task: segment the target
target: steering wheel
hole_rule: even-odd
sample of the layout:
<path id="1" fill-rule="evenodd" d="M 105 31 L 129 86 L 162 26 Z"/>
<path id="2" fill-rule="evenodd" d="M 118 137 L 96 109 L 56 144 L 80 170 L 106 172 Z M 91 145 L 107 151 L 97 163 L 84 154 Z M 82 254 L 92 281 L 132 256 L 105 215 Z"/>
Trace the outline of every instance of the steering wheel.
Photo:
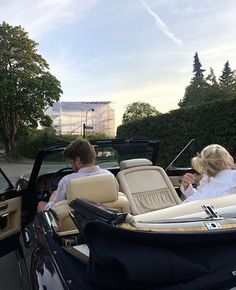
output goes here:
<path id="1" fill-rule="evenodd" d="M 65 167 L 60 169 L 59 170 L 52 174 L 52 175 L 49 181 L 49 184 L 48 184 L 50 196 L 51 196 L 51 195 L 57 188 L 59 182 L 61 178 L 68 174 L 75 172 L 71 169 L 73 168 Z"/>

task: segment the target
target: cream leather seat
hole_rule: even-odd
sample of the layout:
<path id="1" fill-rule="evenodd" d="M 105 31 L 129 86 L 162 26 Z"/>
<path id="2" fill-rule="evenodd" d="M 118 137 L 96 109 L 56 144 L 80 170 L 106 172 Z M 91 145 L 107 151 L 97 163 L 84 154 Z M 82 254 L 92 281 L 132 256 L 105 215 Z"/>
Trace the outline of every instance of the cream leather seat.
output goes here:
<path id="1" fill-rule="evenodd" d="M 91 176 L 81 177 L 76 179 L 72 179 L 68 181 L 67 188 L 67 200 L 60 201 L 54 205 L 53 209 L 56 213 L 58 217 L 58 221 L 59 231 L 66 231 L 71 230 L 76 228 L 74 224 L 69 216 L 69 212 L 72 210 L 69 206 L 69 203 L 73 200 L 77 198 L 85 198 L 89 200 L 97 203 L 101 203 L 108 207 L 117 209 L 123 212 L 129 212 L 129 203 L 127 199 L 124 194 L 118 191 L 118 185 L 116 179 L 113 174 L 103 174 Z"/>
<path id="2" fill-rule="evenodd" d="M 142 214 L 153 211 L 173 206 L 181 203 L 181 200 L 175 190 L 166 173 L 162 168 L 157 166 L 153 166 L 151 161 L 147 159 L 132 159 L 128 160 L 121 161 L 120 166 L 121 171 L 117 174 L 117 178 L 121 191 L 125 193 L 129 201 L 130 209 L 132 214 L 135 215 Z"/>

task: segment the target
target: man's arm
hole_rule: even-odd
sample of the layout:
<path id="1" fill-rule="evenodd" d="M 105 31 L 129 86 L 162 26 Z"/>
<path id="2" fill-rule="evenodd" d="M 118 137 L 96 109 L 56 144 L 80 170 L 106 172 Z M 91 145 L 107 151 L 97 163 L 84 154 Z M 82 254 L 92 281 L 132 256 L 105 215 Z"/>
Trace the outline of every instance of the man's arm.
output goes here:
<path id="1" fill-rule="evenodd" d="M 68 178 L 69 177 L 65 176 L 59 181 L 58 185 L 57 190 L 54 191 L 51 195 L 48 203 L 43 201 L 39 202 L 37 208 L 37 212 L 44 211 L 42 210 L 47 210 L 53 206 L 56 202 L 66 199 L 66 187 L 68 179 Z"/>

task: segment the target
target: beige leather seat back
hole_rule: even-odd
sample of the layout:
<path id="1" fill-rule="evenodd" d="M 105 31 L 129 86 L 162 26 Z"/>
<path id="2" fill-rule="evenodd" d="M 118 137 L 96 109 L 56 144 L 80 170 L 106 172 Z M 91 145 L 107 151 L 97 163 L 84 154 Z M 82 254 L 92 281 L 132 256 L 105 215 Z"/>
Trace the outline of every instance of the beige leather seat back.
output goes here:
<path id="1" fill-rule="evenodd" d="M 59 218 L 58 225 L 59 223 L 59 230 L 62 231 L 70 230 L 75 228 L 68 214 L 71 210 L 69 203 L 73 200 L 77 198 L 85 198 L 89 200 L 97 203 L 101 203 L 108 207 L 117 209 L 123 212 L 129 212 L 129 203 L 125 195 L 118 191 L 118 186 L 117 181 L 113 174 L 103 174 L 91 176 L 82 177 L 74 179 L 69 180 L 67 186 L 67 201 L 62 201 L 54 205 L 54 209 L 57 214 Z"/>
<path id="2" fill-rule="evenodd" d="M 69 202 L 77 198 L 85 198 L 91 200 L 95 202 L 108 202 L 117 200 L 118 196 L 118 191 L 114 176 L 110 174 L 100 174 L 102 175 L 88 176 L 82 177 L 74 179 L 69 180 L 67 186 L 67 198 Z"/>
<path id="3" fill-rule="evenodd" d="M 120 163 L 120 167 L 121 171 L 117 174 L 117 178 L 121 191 L 125 193 L 129 201 L 131 213 L 134 215 L 141 214 L 165 208 L 173 206 L 181 203 L 181 201 L 166 173 L 161 167 L 156 166 L 152 166 L 152 162 L 147 159 L 132 159 L 130 160 L 125 160 Z"/>

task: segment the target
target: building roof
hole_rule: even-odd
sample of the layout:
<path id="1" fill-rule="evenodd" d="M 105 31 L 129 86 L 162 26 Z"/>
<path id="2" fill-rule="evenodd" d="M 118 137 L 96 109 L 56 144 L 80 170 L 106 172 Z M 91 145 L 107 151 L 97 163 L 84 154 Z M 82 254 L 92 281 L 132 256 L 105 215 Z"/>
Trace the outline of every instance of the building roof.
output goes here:
<path id="1" fill-rule="evenodd" d="M 102 106 L 103 105 L 109 104 L 112 102 L 110 101 L 102 101 L 98 102 L 58 102 L 53 104 L 52 111 L 53 113 L 67 111 L 78 111 L 78 110 L 82 111 L 86 111 L 93 108 L 94 109 L 95 109 Z"/>

